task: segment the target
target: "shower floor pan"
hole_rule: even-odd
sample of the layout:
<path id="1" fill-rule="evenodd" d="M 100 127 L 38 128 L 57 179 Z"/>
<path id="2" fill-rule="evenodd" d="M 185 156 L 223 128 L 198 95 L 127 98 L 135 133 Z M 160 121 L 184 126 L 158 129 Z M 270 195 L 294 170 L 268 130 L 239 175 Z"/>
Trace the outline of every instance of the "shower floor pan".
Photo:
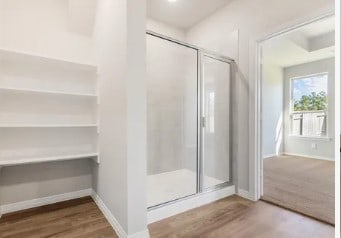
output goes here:
<path id="1" fill-rule="evenodd" d="M 147 187 L 148 191 L 147 196 L 147 203 L 148 207 L 150 207 L 171 201 L 177 199 L 191 195 L 196 194 L 196 173 L 190 170 L 182 169 L 153 175 L 149 175 L 147 179 Z M 211 177 L 205 176 L 204 181 L 204 187 L 211 187 L 223 183 L 223 181 L 216 179 Z"/>

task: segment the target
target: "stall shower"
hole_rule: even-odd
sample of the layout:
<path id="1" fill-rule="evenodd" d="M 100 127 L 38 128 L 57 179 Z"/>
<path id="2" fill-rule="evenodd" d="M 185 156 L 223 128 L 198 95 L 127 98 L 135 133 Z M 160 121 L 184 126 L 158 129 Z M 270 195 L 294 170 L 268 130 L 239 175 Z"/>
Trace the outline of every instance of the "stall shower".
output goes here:
<path id="1" fill-rule="evenodd" d="M 231 71 L 233 60 L 229 58 L 216 55 L 200 48 L 151 32 L 147 32 L 147 113 L 148 175 L 148 208 L 154 208 L 187 197 L 233 184 L 232 183 L 231 134 Z"/>

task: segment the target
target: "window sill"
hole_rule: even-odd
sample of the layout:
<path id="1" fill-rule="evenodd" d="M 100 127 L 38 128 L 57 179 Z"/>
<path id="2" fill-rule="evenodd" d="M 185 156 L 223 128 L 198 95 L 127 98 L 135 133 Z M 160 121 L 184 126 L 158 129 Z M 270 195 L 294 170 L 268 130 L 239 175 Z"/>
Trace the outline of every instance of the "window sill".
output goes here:
<path id="1" fill-rule="evenodd" d="M 289 138 L 295 139 L 310 140 L 326 141 L 333 141 L 333 138 L 327 137 L 315 137 L 303 136 L 289 135 Z"/>

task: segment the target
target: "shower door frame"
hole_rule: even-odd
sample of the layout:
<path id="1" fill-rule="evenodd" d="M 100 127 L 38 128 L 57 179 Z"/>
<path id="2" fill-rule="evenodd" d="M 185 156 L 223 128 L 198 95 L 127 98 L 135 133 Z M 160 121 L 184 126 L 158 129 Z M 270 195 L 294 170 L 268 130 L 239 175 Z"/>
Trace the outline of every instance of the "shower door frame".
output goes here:
<path id="1" fill-rule="evenodd" d="M 219 184 L 205 188 L 203 183 L 204 181 L 204 135 L 203 131 L 205 127 L 203 124 L 206 124 L 206 117 L 204 114 L 204 105 L 203 101 L 205 89 L 204 84 L 203 58 L 206 57 L 225 63 L 229 64 L 230 67 L 229 74 L 229 99 L 230 104 L 229 109 L 229 116 L 231 119 L 232 113 L 232 105 L 231 107 L 232 97 L 231 89 L 232 81 L 232 72 L 233 60 L 227 57 L 216 54 L 203 49 L 198 49 L 198 68 L 200 72 L 198 74 L 198 108 L 199 106 L 198 115 L 198 145 L 197 143 L 198 151 L 198 171 L 197 169 L 198 177 L 197 184 L 198 186 L 197 190 L 197 194 L 213 191 L 218 189 L 233 185 L 233 179 L 232 146 L 232 120 L 229 120 L 229 159 L 229 180 Z"/>
<path id="2" fill-rule="evenodd" d="M 232 67 L 234 63 L 234 59 L 216 53 L 178 40 L 155 32 L 147 29 L 146 34 L 154 37 L 174 43 L 195 50 L 197 54 L 197 141 L 196 176 L 196 193 L 155 205 L 147 208 L 148 211 L 156 209 L 171 204 L 190 198 L 200 195 L 204 193 L 208 193 L 223 188 L 233 185 L 233 178 L 232 147 L 232 143 L 231 139 L 229 141 L 230 145 L 229 156 L 230 159 L 229 164 L 230 171 L 229 172 L 229 181 L 204 189 L 203 186 L 204 173 L 203 172 L 204 161 L 203 154 L 203 142 L 204 136 L 202 132 L 203 128 L 203 102 L 203 95 L 204 91 L 203 82 L 203 68 L 202 57 L 209 57 L 216 60 L 221 61 L 230 65 L 230 103 L 231 101 Z M 232 108 L 233 107 L 229 106 L 230 116 L 232 115 Z M 229 120 L 230 128 L 232 128 L 232 120 Z M 229 135 L 232 139 L 232 129 Z"/>

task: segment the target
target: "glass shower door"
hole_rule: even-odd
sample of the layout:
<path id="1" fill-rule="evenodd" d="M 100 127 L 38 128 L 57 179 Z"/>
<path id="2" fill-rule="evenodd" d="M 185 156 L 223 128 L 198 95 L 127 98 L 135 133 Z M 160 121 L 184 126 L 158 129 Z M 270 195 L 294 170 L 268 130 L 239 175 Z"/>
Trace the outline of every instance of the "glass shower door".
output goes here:
<path id="1" fill-rule="evenodd" d="M 198 116 L 197 91 L 197 50 L 185 46 L 180 44 L 151 35 L 147 35 L 147 129 L 147 149 L 148 159 L 147 163 L 148 181 L 147 187 L 148 207 L 151 207 L 171 201 L 191 195 L 196 194 L 197 190 L 197 120 Z"/>
<path id="2" fill-rule="evenodd" d="M 203 191 L 221 184 L 226 183 L 231 181 L 230 131 L 230 80 L 231 76 L 230 69 L 230 63 L 207 55 L 202 55 L 201 61 L 202 63 L 202 116 L 201 141 L 202 139 L 201 158 L 201 182 Z"/>

